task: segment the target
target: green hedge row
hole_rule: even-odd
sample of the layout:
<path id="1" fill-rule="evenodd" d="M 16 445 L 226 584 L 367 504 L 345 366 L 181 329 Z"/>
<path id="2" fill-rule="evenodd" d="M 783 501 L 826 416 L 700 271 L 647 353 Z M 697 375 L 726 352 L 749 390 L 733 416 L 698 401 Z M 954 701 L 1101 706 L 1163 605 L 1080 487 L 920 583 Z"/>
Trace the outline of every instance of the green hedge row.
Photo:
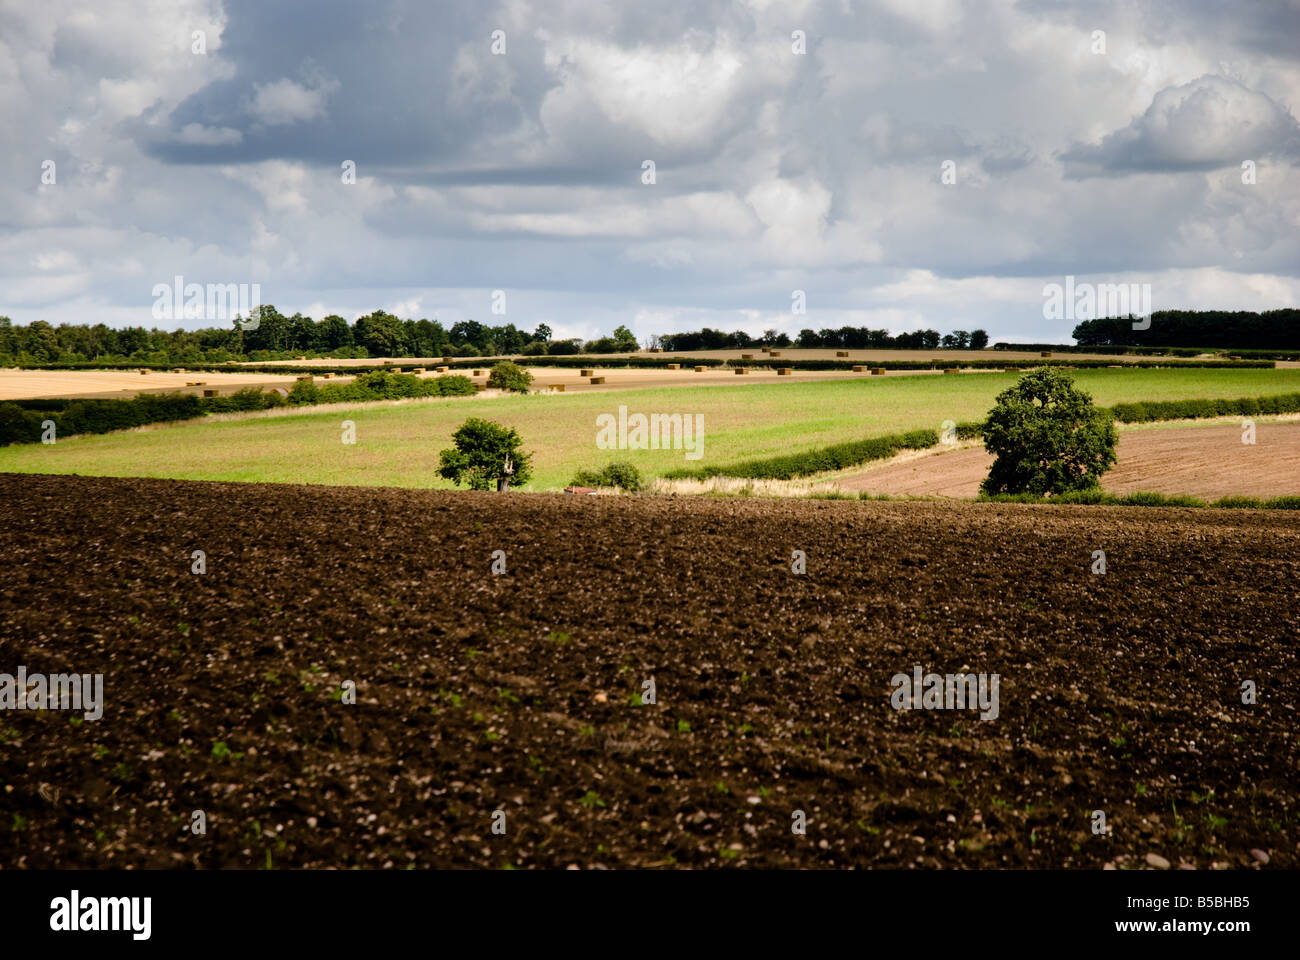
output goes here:
<path id="1" fill-rule="evenodd" d="M 45 420 L 53 421 L 56 439 L 77 434 L 110 432 L 157 422 L 185 420 L 200 416 L 202 412 L 199 398 L 191 395 L 167 394 L 163 395 L 143 395 L 128 399 L 92 399 L 47 401 L 47 409 L 34 409 L 11 402 L 0 404 L 0 445 L 41 442 Z"/>
<path id="2" fill-rule="evenodd" d="M 305 381 L 297 383 L 287 398 L 255 386 L 242 389 L 231 395 L 203 399 L 186 393 L 144 394 L 128 399 L 31 399 L 0 404 L 0 446 L 18 443 L 40 442 L 46 419 L 54 422 L 56 439 L 77 434 L 100 433 L 140 426 L 150 423 L 192 419 L 211 413 L 254 411 L 281 406 L 341 402 L 362 402 L 413 397 L 472 395 L 477 391 L 468 377 L 456 375 L 426 378 L 380 370 L 360 377 L 348 384 L 329 384 L 319 388 Z"/>
<path id="3" fill-rule="evenodd" d="M 681 469 L 663 474 L 666 479 L 705 479 L 717 476 L 763 479 L 782 480 L 842 469 L 869 461 L 888 458 L 905 449 L 925 449 L 936 445 L 940 440 L 935 430 L 915 430 L 907 433 L 847 442 L 815 450 L 730 464 Z"/>
<path id="4" fill-rule="evenodd" d="M 1066 492 L 1050 498 L 1032 494 L 980 494 L 977 499 L 984 502 L 1035 504 L 1054 504 L 1177 507 L 1197 507 L 1300 510 L 1300 496 L 1281 496 L 1265 499 L 1242 496 L 1230 496 L 1211 501 L 1187 495 L 1167 495 L 1159 492 L 1139 491 L 1122 495 L 1110 494 L 1099 489 Z"/>
<path id="5" fill-rule="evenodd" d="M 1254 398 L 1192 399 L 1184 400 L 1120 403 L 1111 408 L 1114 419 L 1124 423 L 1133 423 L 1166 420 L 1211 418 L 1222 416 L 1253 416 L 1300 412 L 1300 393 L 1293 393 Z"/>

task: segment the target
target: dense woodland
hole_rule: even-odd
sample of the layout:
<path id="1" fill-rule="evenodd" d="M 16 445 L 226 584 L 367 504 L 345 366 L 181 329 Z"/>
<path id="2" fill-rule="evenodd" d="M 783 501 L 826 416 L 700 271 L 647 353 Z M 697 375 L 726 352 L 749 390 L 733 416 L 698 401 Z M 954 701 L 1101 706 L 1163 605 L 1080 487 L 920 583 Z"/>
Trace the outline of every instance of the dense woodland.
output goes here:
<path id="1" fill-rule="evenodd" d="M 1300 309 L 1279 309 L 1265 312 L 1231 311 L 1154 311 L 1144 329 L 1133 329 L 1133 318 L 1102 318 L 1080 322 L 1071 334 L 1080 346 L 1144 346 L 1272 350 L 1300 348 Z"/>

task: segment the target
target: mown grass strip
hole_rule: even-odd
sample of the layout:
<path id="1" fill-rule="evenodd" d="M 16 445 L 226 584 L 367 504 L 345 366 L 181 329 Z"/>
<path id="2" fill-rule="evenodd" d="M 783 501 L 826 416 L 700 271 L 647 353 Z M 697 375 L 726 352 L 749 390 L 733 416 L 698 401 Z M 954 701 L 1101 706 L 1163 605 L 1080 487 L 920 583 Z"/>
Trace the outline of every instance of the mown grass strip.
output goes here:
<path id="1" fill-rule="evenodd" d="M 1114 494 L 1097 489 L 1073 491 L 1049 497 L 1032 494 L 980 494 L 976 499 L 981 502 L 1004 503 L 1171 507 L 1246 509 L 1300 510 L 1300 496 L 1279 496 L 1265 499 L 1246 496 L 1229 496 L 1210 501 L 1187 495 L 1170 495 L 1149 491 L 1137 491 L 1127 494 Z"/>

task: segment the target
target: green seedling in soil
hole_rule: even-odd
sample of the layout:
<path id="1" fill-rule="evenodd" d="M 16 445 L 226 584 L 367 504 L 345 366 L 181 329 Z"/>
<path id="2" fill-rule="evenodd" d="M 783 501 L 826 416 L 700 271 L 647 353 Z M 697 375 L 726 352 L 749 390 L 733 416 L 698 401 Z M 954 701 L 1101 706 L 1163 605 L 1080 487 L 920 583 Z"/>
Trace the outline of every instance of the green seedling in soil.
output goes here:
<path id="1" fill-rule="evenodd" d="M 591 809 L 598 807 L 604 808 L 607 805 L 601 800 L 595 792 L 588 790 L 578 802 Z"/>
<path id="2" fill-rule="evenodd" d="M 490 742 L 494 742 L 500 738 L 500 734 L 497 732 L 492 730 L 488 730 L 483 733 L 484 738 Z"/>
<path id="3" fill-rule="evenodd" d="M 84 722 L 84 718 L 76 716 L 69 716 L 69 722 L 74 728 L 80 726 Z"/>
<path id="4" fill-rule="evenodd" d="M 1135 795 L 1142 796 L 1146 794 L 1147 788 L 1145 784 L 1140 782 L 1135 784 L 1134 789 Z"/>
<path id="5" fill-rule="evenodd" d="M 579 727 L 578 732 L 580 736 L 587 737 L 594 736 L 595 732 L 596 732 L 594 726 L 586 724 Z"/>
<path id="6" fill-rule="evenodd" d="M 241 752 L 234 752 L 222 741 L 216 741 L 213 745 L 211 751 L 212 758 L 218 761 L 224 761 L 228 759 L 240 760 L 245 755 Z"/>
<path id="7" fill-rule="evenodd" d="M 639 706 L 643 705 L 642 697 L 639 691 L 635 691 L 630 694 L 628 701 L 631 706 Z"/>
<path id="8" fill-rule="evenodd" d="M 20 732 L 17 728 L 10 726 L 2 726 L 0 729 L 0 742 L 5 742 L 20 740 Z"/>
<path id="9" fill-rule="evenodd" d="M 731 793 L 730 789 L 722 781 L 718 781 L 714 786 L 715 791 L 720 794 L 726 795 Z"/>
<path id="10" fill-rule="evenodd" d="M 545 774 L 547 769 L 543 764 L 540 758 L 535 756 L 528 756 L 528 764 L 534 769 L 536 773 L 540 776 Z"/>
<path id="11" fill-rule="evenodd" d="M 552 631 L 546 636 L 547 641 L 559 644 L 566 644 L 572 639 L 568 634 L 562 631 Z"/>
<path id="12" fill-rule="evenodd" d="M 129 779 L 131 773 L 130 769 L 124 761 L 119 761 L 115 766 L 113 772 L 114 776 L 121 781 L 125 781 Z"/>
<path id="13" fill-rule="evenodd" d="M 472 712 L 472 718 L 475 723 L 483 724 L 485 721 L 484 715 L 479 712 Z"/>
<path id="14" fill-rule="evenodd" d="M 110 752 L 106 746 L 102 745 L 96 745 L 93 750 L 95 759 L 100 760 L 104 759 Z"/>
<path id="15" fill-rule="evenodd" d="M 177 626 L 177 630 L 184 636 L 188 636 L 190 632 L 190 624 L 181 621 Z"/>
<path id="16" fill-rule="evenodd" d="M 624 664 L 619 667 L 617 672 L 620 676 L 625 674 L 631 671 L 631 665 Z"/>
<path id="17" fill-rule="evenodd" d="M 758 792 L 760 797 L 765 798 L 772 796 L 772 790 L 764 786 L 758 786 Z"/>
<path id="18" fill-rule="evenodd" d="M 858 828 L 873 836 L 880 834 L 881 830 L 879 828 L 867 823 L 863 820 L 860 819 L 854 822 Z"/>
<path id="19" fill-rule="evenodd" d="M 740 852 L 729 848 L 722 848 L 719 852 L 720 856 L 725 859 L 736 859 Z"/>
<path id="20" fill-rule="evenodd" d="M 680 733 L 688 733 L 692 730 L 688 721 L 679 719 L 677 722 L 677 731 Z"/>
<path id="21" fill-rule="evenodd" d="M 512 703 L 520 703 L 519 698 L 515 695 L 513 693 L 510 688 L 505 688 L 498 691 L 500 698 Z"/>
<path id="22" fill-rule="evenodd" d="M 466 650 L 466 658 L 472 659 L 480 655 L 481 651 L 474 648 L 470 648 Z"/>

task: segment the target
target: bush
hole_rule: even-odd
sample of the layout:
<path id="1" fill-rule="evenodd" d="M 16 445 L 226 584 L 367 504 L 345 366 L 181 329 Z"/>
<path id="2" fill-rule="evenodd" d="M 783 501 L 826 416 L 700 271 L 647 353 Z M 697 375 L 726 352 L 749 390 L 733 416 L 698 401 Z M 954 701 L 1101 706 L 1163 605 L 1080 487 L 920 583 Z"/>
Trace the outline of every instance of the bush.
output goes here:
<path id="1" fill-rule="evenodd" d="M 614 461 L 595 471 L 578 471 L 571 482 L 571 486 L 616 487 L 628 492 L 638 492 L 645 486 L 640 472 L 633 464 L 623 461 Z"/>
<path id="2" fill-rule="evenodd" d="M 567 340 L 553 341 L 548 345 L 547 353 L 552 356 L 571 355 L 575 355 L 581 353 L 582 349 L 582 341 L 576 338 Z"/>
<path id="3" fill-rule="evenodd" d="M 509 361 L 502 361 L 492 367 L 487 383 L 487 387 L 527 394 L 533 381 L 533 375 L 519 365 Z"/>
<path id="4" fill-rule="evenodd" d="M 523 347 L 522 354 L 525 356 L 542 356 L 547 354 L 547 344 L 542 341 L 531 341 Z"/>
<path id="5" fill-rule="evenodd" d="M 522 440 L 516 431 L 493 421 L 470 417 L 453 435 L 454 447 L 441 450 L 439 475 L 460 485 L 464 484 L 475 490 L 490 490 L 495 485 L 498 491 L 507 490 L 511 484 L 525 485 L 531 476 L 531 455 L 522 451 Z"/>
<path id="6" fill-rule="evenodd" d="M 1053 495 L 1096 487 L 1102 474 L 1114 464 L 1118 435 L 1110 412 L 1096 407 L 1087 393 L 1077 389 L 1069 376 L 1055 368 L 1044 368 L 1027 373 L 1014 386 L 998 395 L 983 431 L 986 449 L 996 457 L 982 488 L 985 493 L 1024 493 Z"/>
<path id="7" fill-rule="evenodd" d="M 810 451 L 732 464 L 683 469 L 663 474 L 668 479 L 705 479 L 716 476 L 727 476 L 754 479 L 786 480 L 818 473 L 838 470 L 869 461 L 888 458 L 905 449 L 924 449 L 935 446 L 939 440 L 937 431 L 922 429 L 903 434 L 852 441 Z"/>

